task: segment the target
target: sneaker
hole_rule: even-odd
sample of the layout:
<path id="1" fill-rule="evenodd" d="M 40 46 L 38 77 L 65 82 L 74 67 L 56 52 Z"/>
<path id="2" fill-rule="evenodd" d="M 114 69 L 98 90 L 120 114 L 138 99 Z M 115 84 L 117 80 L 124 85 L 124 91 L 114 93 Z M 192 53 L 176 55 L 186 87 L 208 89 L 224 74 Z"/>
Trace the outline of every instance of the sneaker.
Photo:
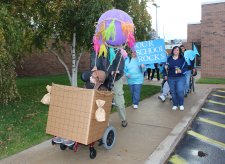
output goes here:
<path id="1" fill-rule="evenodd" d="M 178 107 L 177 106 L 173 106 L 172 109 L 173 110 L 177 110 Z"/>
<path id="2" fill-rule="evenodd" d="M 183 105 L 179 107 L 182 112 L 184 110 L 184 106 Z"/>
<path id="3" fill-rule="evenodd" d="M 52 140 L 53 142 L 59 144 L 63 142 L 63 139 L 60 137 L 54 137 Z"/>
<path id="4" fill-rule="evenodd" d="M 63 144 L 69 147 L 72 146 L 75 142 L 71 140 L 65 140 L 64 139 Z"/>
<path id="5" fill-rule="evenodd" d="M 165 102 L 166 99 L 165 96 L 161 95 L 157 97 L 163 102 Z"/>
<path id="6" fill-rule="evenodd" d="M 138 105 L 133 105 L 134 110 L 135 109 L 138 109 Z"/>
<path id="7" fill-rule="evenodd" d="M 123 126 L 121 127 L 126 127 L 128 123 L 126 120 L 123 120 L 121 124 Z"/>

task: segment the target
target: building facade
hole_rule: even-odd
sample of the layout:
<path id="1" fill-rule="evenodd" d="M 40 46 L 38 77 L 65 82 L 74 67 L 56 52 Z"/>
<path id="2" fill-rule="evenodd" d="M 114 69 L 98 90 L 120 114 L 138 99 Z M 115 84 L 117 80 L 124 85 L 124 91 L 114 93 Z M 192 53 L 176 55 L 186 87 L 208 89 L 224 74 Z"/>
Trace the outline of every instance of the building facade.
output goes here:
<path id="1" fill-rule="evenodd" d="M 193 42 L 197 47 L 200 52 L 201 56 L 201 62 L 198 64 L 201 65 L 201 77 L 204 78 L 225 78 L 225 2 L 215 2 L 211 3 L 208 3 L 202 4 L 202 16 L 201 23 L 197 24 L 189 24 L 188 27 L 188 35 L 186 47 L 189 49 L 193 49 L 191 48 Z"/>

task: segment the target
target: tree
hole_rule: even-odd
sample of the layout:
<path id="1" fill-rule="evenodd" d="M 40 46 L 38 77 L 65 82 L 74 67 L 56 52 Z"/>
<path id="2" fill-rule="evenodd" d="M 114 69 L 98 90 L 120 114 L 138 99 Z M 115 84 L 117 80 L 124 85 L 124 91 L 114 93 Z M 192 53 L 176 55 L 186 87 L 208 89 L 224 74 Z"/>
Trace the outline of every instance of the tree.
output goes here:
<path id="1" fill-rule="evenodd" d="M 84 50 L 88 50 L 91 46 L 92 38 L 94 33 L 95 27 L 95 23 L 98 19 L 102 13 L 111 8 L 112 8 L 111 1 L 97 0 L 99 1 L 91 0 L 84 0 L 80 1 L 68 0 L 63 0 L 53 1 L 50 0 L 46 1 L 37 1 L 33 5 L 31 10 L 36 11 L 31 17 L 33 21 L 33 25 L 35 32 L 34 42 L 37 47 L 42 48 L 47 47 L 48 50 L 54 54 L 57 58 L 63 65 L 67 72 L 70 82 L 72 86 L 77 86 L 77 73 L 78 65 L 81 55 Z M 65 44 L 71 44 L 72 67 L 72 71 L 69 70 L 68 67 L 61 58 L 62 55 L 65 55 Z M 52 42 L 53 41 L 51 45 L 47 44 L 51 38 Z"/>
<path id="2" fill-rule="evenodd" d="M 13 57 L 9 55 L 9 53 L 5 47 L 6 47 L 6 41 L 4 35 L 4 31 L 2 27 L 0 27 L 0 104 L 6 104 L 11 101 L 16 99 L 19 95 L 16 86 L 15 79 L 16 77 L 14 69 L 14 63 L 12 58 Z M 1 11 L 0 13 L 1 15 Z"/>
<path id="3" fill-rule="evenodd" d="M 144 23 L 139 26 L 140 19 L 149 21 L 149 15 L 145 13 L 146 9 L 145 10 L 146 0 L 141 3 L 136 0 L 132 0 L 117 2 L 113 4 L 113 0 L 106 1 L 104 0 L 47 0 L 18 0 L 16 1 L 2 0 L 0 6 L 0 54 L 0 76 L 0 80 L 1 98 L 0 102 L 5 104 L 12 100 L 16 99 L 19 95 L 16 88 L 15 80 L 16 76 L 15 71 L 15 65 L 21 58 L 23 56 L 34 47 L 41 49 L 47 49 L 55 55 L 64 66 L 70 79 L 71 85 L 76 86 L 77 84 L 77 70 L 80 57 L 83 51 L 88 50 L 91 46 L 92 39 L 95 29 L 95 24 L 102 13 L 112 8 L 112 6 L 117 4 L 123 10 L 134 17 L 134 24 L 136 24 L 137 30 L 137 38 L 140 39 L 144 36 L 147 36 L 149 25 Z M 61 60 L 61 56 L 65 54 L 65 44 L 71 45 L 72 65 L 72 71 L 69 70 L 67 65 Z M 138 34 L 141 30 L 145 33 Z"/>
<path id="4" fill-rule="evenodd" d="M 146 10 L 146 1 L 139 2 L 134 0 L 120 2 L 100 0 L 96 1 L 97 0 L 76 0 L 59 0 L 55 1 L 49 0 L 47 1 L 36 1 L 32 7 L 32 11 L 38 11 L 33 13 L 31 17 L 33 21 L 33 26 L 36 32 L 34 39 L 36 47 L 43 48 L 43 46 L 47 48 L 50 52 L 52 52 L 62 64 L 66 70 L 71 84 L 73 86 L 77 86 L 77 73 L 78 65 L 82 52 L 90 48 L 95 28 L 94 24 L 103 13 L 108 10 L 112 8 L 112 4 L 116 6 L 116 4 L 121 4 L 122 10 L 126 10 L 134 16 L 134 22 L 138 24 L 137 33 L 138 39 L 146 38 L 149 36 L 150 19 L 149 15 Z M 72 66 L 72 70 L 71 72 L 61 58 L 62 55 L 65 55 L 65 50 L 64 43 L 71 45 Z M 53 39 L 53 43 L 49 45 L 46 43 L 51 39 Z M 142 20 L 148 20 L 146 21 L 140 21 Z M 136 8 L 136 3 L 138 4 Z"/>
<path id="5" fill-rule="evenodd" d="M 135 3 L 132 4 L 133 7 L 132 8 L 132 16 L 133 16 L 136 28 L 136 36 L 137 40 L 141 41 L 146 40 L 147 40 L 151 39 L 150 35 L 151 29 L 151 19 L 152 19 L 150 15 L 147 11 L 147 0 L 141 0 L 138 6 L 137 7 Z"/>
<path id="6" fill-rule="evenodd" d="M 19 96 L 16 85 L 15 78 L 16 80 L 15 66 L 16 62 L 20 59 L 23 53 L 22 53 L 24 49 L 27 42 L 26 39 L 27 36 L 25 32 L 26 30 L 26 26 L 22 20 L 20 19 L 20 15 L 14 13 L 17 13 L 13 5 L 11 5 L 6 0 L 5 4 L 3 1 L 0 5 L 0 16 L 1 14 L 0 21 L 0 104 L 6 104 L 18 98 Z"/>
<path id="7" fill-rule="evenodd" d="M 150 0 L 125 0 L 127 1 L 114 0 L 114 3 L 113 3 L 115 7 L 122 10 L 126 12 L 133 18 L 133 22 L 136 28 L 135 33 L 136 40 L 140 41 L 143 40 L 147 40 L 151 38 L 151 34 L 150 36 L 151 30 L 151 17 L 149 13 L 147 11 L 147 2 L 153 2 Z"/>

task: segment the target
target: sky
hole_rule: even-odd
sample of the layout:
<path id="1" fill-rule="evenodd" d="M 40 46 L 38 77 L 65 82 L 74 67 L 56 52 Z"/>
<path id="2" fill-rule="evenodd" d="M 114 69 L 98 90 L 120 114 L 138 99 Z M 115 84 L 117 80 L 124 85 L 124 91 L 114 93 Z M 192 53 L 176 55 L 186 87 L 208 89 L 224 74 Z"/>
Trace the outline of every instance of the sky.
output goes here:
<path id="1" fill-rule="evenodd" d="M 164 38 L 166 40 L 181 39 L 187 39 L 187 25 L 190 24 L 200 23 L 201 19 L 201 4 L 215 2 L 225 2 L 225 0 L 172 0 L 155 0 L 155 3 L 159 6 L 157 9 L 158 34 L 160 38 Z M 151 4 L 153 3 L 148 3 L 148 10 L 152 17 L 152 28 L 156 30 L 156 7 Z"/>

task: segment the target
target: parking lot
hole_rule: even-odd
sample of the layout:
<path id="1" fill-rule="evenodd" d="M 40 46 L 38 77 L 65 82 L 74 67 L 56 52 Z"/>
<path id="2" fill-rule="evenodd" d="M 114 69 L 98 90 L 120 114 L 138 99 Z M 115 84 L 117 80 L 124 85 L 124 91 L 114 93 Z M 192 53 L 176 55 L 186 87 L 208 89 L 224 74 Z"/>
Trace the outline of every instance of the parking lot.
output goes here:
<path id="1" fill-rule="evenodd" d="M 189 163 L 193 164 L 206 163 L 213 163 L 220 164 L 224 163 L 225 157 L 225 89 L 215 89 L 208 95 L 207 99 L 201 108 L 195 119 L 193 121 L 190 127 L 183 138 L 178 145 L 170 157 L 168 163 L 174 163 L 172 164 L 181 163 Z"/>

